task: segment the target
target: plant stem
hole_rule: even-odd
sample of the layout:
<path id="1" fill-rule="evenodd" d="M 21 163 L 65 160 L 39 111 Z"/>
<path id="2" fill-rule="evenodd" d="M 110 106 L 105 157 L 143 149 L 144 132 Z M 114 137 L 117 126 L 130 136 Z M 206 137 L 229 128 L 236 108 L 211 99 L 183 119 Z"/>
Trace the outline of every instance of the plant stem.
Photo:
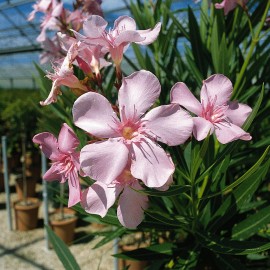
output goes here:
<path id="1" fill-rule="evenodd" d="M 60 184 L 60 217 L 62 221 L 64 218 L 64 208 L 63 204 L 64 194 L 64 184 Z"/>
<path id="2" fill-rule="evenodd" d="M 26 205 L 27 201 L 27 190 L 26 173 L 26 148 L 25 143 L 26 145 L 26 140 L 24 130 L 23 128 L 22 137 L 22 172 L 23 188 L 23 201 Z"/>
<path id="3" fill-rule="evenodd" d="M 267 16 L 270 4 L 270 0 L 268 0 L 267 5 L 265 10 L 258 28 L 257 31 L 252 39 L 251 45 L 248 53 L 243 64 L 239 74 L 237 77 L 234 87 L 234 90 L 232 98 L 235 99 L 238 97 L 241 91 L 240 90 L 242 89 L 239 89 L 240 85 L 241 82 L 250 60 L 253 54 L 253 52 L 256 46 L 260 39 L 259 37 L 264 24 Z"/>

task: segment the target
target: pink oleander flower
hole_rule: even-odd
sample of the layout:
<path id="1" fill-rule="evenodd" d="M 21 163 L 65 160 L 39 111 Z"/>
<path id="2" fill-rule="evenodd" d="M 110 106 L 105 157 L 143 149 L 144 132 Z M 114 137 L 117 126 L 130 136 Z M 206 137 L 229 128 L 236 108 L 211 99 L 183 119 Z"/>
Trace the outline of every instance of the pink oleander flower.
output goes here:
<path id="1" fill-rule="evenodd" d="M 82 2 L 83 6 L 82 8 L 83 12 L 85 12 L 89 14 L 95 14 L 103 17 L 103 12 L 101 8 L 102 1 L 100 0 L 78 0 Z"/>
<path id="2" fill-rule="evenodd" d="M 59 31 L 61 28 L 61 24 L 59 20 L 59 19 L 64 12 L 63 3 L 58 3 L 58 1 L 52 1 L 52 5 L 51 5 L 49 10 L 46 11 L 45 16 L 40 26 L 41 30 L 40 34 L 39 35 L 36 40 L 39 42 L 41 42 L 45 41 L 46 37 L 46 31 L 47 29 Z"/>
<path id="3" fill-rule="evenodd" d="M 240 5 L 241 7 L 245 7 L 246 4 L 248 0 L 224 0 L 220 3 L 216 3 L 215 6 L 216 9 L 224 9 L 224 13 L 226 16 L 229 12 L 237 7 L 237 5 Z"/>
<path id="4" fill-rule="evenodd" d="M 43 178 L 48 181 L 59 180 L 62 184 L 68 179 L 69 190 L 69 194 L 68 207 L 73 206 L 81 200 L 81 193 L 78 172 L 80 169 L 79 154 L 76 150 L 79 144 L 79 141 L 72 129 L 66 124 L 63 124 L 59 134 L 58 141 L 54 135 L 48 132 L 39 133 L 33 137 L 33 142 L 39 144 L 40 148 L 47 158 L 49 158 L 52 162 L 50 169 L 44 174 Z"/>
<path id="5" fill-rule="evenodd" d="M 125 167 L 118 177 L 114 180 L 111 184 L 107 185 L 99 181 L 97 181 L 82 193 L 82 197 L 81 204 L 85 211 L 91 214 L 95 214 L 99 215 L 103 218 L 107 213 L 108 209 L 114 204 L 119 196 L 117 211 L 117 215 L 119 220 L 122 225 L 128 228 L 132 229 L 137 227 L 142 221 L 144 217 L 144 212 L 148 207 L 148 197 L 145 195 L 137 191 L 143 190 L 143 188 L 138 180 L 132 176 L 131 171 L 131 159 L 129 158 Z M 172 177 L 170 177 L 168 183 L 164 186 L 162 190 L 167 190 L 172 181 Z"/>
<path id="6" fill-rule="evenodd" d="M 54 36 L 52 39 L 46 38 L 44 42 L 41 45 L 43 49 L 43 50 L 39 57 L 40 61 L 40 64 L 44 64 L 49 62 L 53 62 L 59 60 L 64 57 L 63 51 L 60 46 L 58 36 Z"/>
<path id="7" fill-rule="evenodd" d="M 82 149 L 80 159 L 81 167 L 85 174 L 95 180 L 100 181 L 107 185 L 112 183 L 121 173 L 125 168 L 129 155 L 131 159 L 131 173 L 134 178 L 142 180 L 147 187 L 161 187 L 166 183 L 175 170 L 174 166 L 164 150 L 156 141 L 162 142 L 168 145 L 176 145 L 184 143 L 189 137 L 192 131 L 193 125 L 192 117 L 177 104 L 164 105 L 157 107 L 146 113 L 147 110 L 152 106 L 159 96 L 161 89 L 158 79 L 150 72 L 142 70 L 124 78 L 118 97 L 120 116 L 120 120 L 105 97 L 97 93 L 90 92 L 82 95 L 75 102 L 73 108 L 73 116 L 75 125 L 89 133 L 99 138 L 108 139 L 87 145 Z"/>
<path id="8" fill-rule="evenodd" d="M 252 138 L 249 133 L 245 132 L 241 127 L 251 112 L 252 110 L 248 105 L 241 104 L 236 101 L 229 101 L 233 88 L 231 81 L 223 75 L 219 74 L 216 74 L 211 76 L 203 82 L 203 84 L 200 95 L 201 103 L 197 100 L 184 83 L 180 82 L 174 85 L 171 91 L 171 102 L 179 104 L 199 117 L 193 117 L 194 126 L 193 131 L 194 137 L 199 141 L 205 139 L 209 132 L 211 134 L 215 131 L 217 139 L 220 143 L 225 144 L 238 139 L 245 140 L 251 140 Z"/>
<path id="9" fill-rule="evenodd" d="M 54 1 L 55 2 L 57 1 L 55 0 L 40 0 L 38 1 L 33 6 L 33 10 L 29 15 L 27 19 L 29 20 L 27 21 L 30 21 L 34 19 L 37 12 L 41 12 L 46 13 L 49 9 Z"/>
<path id="10" fill-rule="evenodd" d="M 102 47 L 99 45 L 89 45 L 79 42 L 74 38 L 70 37 L 67 35 L 59 32 L 57 35 L 60 41 L 61 47 L 63 51 L 68 51 L 73 44 L 77 42 L 77 55 L 74 60 L 73 64 L 79 66 L 82 71 L 87 75 L 91 76 L 92 73 L 95 73 L 98 77 L 100 73 L 100 70 L 104 67 L 111 65 L 112 64 L 104 59 L 105 54 L 106 53 L 102 52 Z"/>
<path id="11" fill-rule="evenodd" d="M 161 23 L 157 23 L 154 29 L 140 30 L 136 30 L 136 23 L 131 17 L 125 16 L 121 16 L 114 22 L 114 26 L 112 30 L 107 31 L 105 30 L 108 24 L 101 16 L 95 15 L 91 15 L 88 20 L 83 23 L 83 30 L 86 37 L 74 31 L 76 38 L 80 40 L 89 44 L 95 45 L 99 45 L 103 46 L 104 52 L 110 52 L 112 60 L 113 60 L 117 68 L 120 66 L 123 56 L 124 51 L 128 48 L 129 44 L 133 42 L 137 44 L 143 45 L 147 45 L 155 41 L 160 31 L 161 27 Z"/>
<path id="12" fill-rule="evenodd" d="M 66 14 L 66 22 L 69 26 L 69 28 L 74 29 L 72 30 L 78 31 L 82 28 L 83 22 L 83 21 L 87 19 L 88 15 L 87 17 L 86 14 L 82 12 L 83 11 L 78 9 L 72 12 L 65 10 Z"/>
<path id="13" fill-rule="evenodd" d="M 77 43 L 73 43 L 70 47 L 64 60 L 60 62 L 59 67 L 57 66 L 53 66 L 55 73 L 48 73 L 47 77 L 54 81 L 53 82 L 52 88 L 49 94 L 49 95 L 45 101 L 41 101 L 40 104 L 43 106 L 48 105 L 57 101 L 57 96 L 61 94 L 60 86 L 63 85 L 67 86 L 71 88 L 80 89 L 84 91 L 88 90 L 86 86 L 82 84 L 79 80 L 73 73 L 73 68 L 72 64 L 74 61 L 78 53 L 77 48 L 78 48 L 78 44 Z"/>

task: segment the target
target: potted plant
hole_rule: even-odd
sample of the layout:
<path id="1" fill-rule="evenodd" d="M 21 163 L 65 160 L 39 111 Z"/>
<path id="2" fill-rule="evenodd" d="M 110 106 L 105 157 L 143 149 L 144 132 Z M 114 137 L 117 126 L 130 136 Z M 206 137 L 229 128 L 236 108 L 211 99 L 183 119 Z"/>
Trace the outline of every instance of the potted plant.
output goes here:
<path id="1" fill-rule="evenodd" d="M 143 248 L 149 246 L 150 242 L 148 236 L 141 232 L 137 232 L 131 234 L 125 235 L 122 237 L 118 244 L 119 252 L 127 252 L 135 250 L 139 248 Z M 143 270 L 147 266 L 149 262 L 144 260 L 142 261 L 126 259 L 118 259 L 118 266 L 120 270 L 125 269 L 134 270 Z"/>
<path id="2" fill-rule="evenodd" d="M 40 204 L 40 202 L 38 198 L 30 197 L 28 197 L 27 186 L 26 167 L 25 160 L 26 153 L 25 140 L 25 135 L 23 131 L 22 133 L 22 182 L 21 180 L 22 188 L 22 192 L 21 194 L 22 198 L 20 198 L 14 203 L 15 217 L 16 225 L 16 229 L 20 231 L 25 231 L 33 229 L 37 227 L 38 217 L 38 212 Z"/>
<path id="3" fill-rule="evenodd" d="M 26 192 L 26 197 L 35 197 L 36 195 L 36 185 L 38 178 L 38 171 L 40 171 L 40 167 L 38 166 L 32 166 L 33 163 L 32 154 L 31 152 L 27 151 L 21 158 L 22 167 L 25 172 L 25 177 L 26 181 L 23 180 L 23 174 L 18 174 L 16 177 L 15 184 L 17 196 L 19 200 L 23 199 L 24 195 L 23 196 L 24 190 L 25 188 Z"/>
<path id="4" fill-rule="evenodd" d="M 50 223 L 52 228 L 56 235 L 60 237 L 67 245 L 71 244 L 74 238 L 76 225 L 77 224 L 78 216 L 77 218 L 76 213 L 73 209 L 65 207 L 64 206 L 63 202 L 64 196 L 64 186 L 62 183 L 60 186 L 60 204 L 59 208 L 54 211 L 50 216 Z"/>

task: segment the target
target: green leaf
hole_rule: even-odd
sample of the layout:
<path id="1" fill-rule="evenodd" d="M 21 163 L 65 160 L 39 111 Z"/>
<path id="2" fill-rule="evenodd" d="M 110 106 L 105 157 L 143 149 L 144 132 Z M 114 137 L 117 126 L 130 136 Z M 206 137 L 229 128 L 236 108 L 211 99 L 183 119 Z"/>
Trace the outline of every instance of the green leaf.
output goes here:
<path id="1" fill-rule="evenodd" d="M 170 187 L 167 191 L 149 190 L 140 190 L 132 189 L 135 191 L 142 194 L 150 196 L 163 197 L 178 196 L 185 192 L 190 190 L 191 186 L 189 185 L 184 185 L 186 186 L 180 185 L 176 185 L 174 186 L 170 186 Z"/>
<path id="2" fill-rule="evenodd" d="M 265 251 L 269 249 L 270 249 L 270 242 L 266 242 L 268 243 L 262 242 L 240 241 L 232 240 L 224 238 L 219 236 L 211 235 L 207 235 L 207 233 L 203 232 L 198 232 L 197 230 L 196 235 L 197 237 L 200 242 L 204 247 L 209 249 L 216 253 L 228 254 L 235 255 L 244 255 L 258 253 Z"/>
<path id="3" fill-rule="evenodd" d="M 223 254 L 215 254 L 215 260 L 217 261 L 217 265 L 218 265 L 220 270 L 241 270 L 239 269 L 244 270 L 246 269 L 245 265 L 244 265 L 238 260 L 234 257 L 229 255 Z"/>
<path id="4" fill-rule="evenodd" d="M 245 182 L 241 183 L 232 193 L 229 197 L 228 196 L 219 208 L 212 217 L 211 221 L 211 225 L 209 226 L 209 230 L 216 229 L 220 227 L 236 213 L 241 208 L 243 204 L 247 203 L 252 197 L 252 196 L 256 191 L 262 180 L 265 176 L 269 169 L 270 159 L 262 167 L 257 170 L 257 172 L 247 178 Z"/>
<path id="5" fill-rule="evenodd" d="M 196 151 L 191 151 L 194 152 L 194 155 L 192 155 L 192 160 L 191 173 L 191 179 L 194 180 L 197 174 L 199 168 L 203 161 L 208 148 L 209 142 L 209 133 L 208 135 L 203 142 L 203 143 L 201 147 L 197 154 Z M 198 144 L 195 145 L 199 146 Z"/>
<path id="6" fill-rule="evenodd" d="M 159 244 L 150 246 L 145 248 L 139 248 L 133 251 L 124 252 L 124 253 L 115 254 L 112 256 L 119 258 L 133 260 L 138 260 L 142 261 L 151 259 L 154 260 L 158 259 L 159 260 L 165 258 L 171 258 L 173 251 L 174 246 L 173 243 L 162 243 L 164 244 Z"/>
<path id="7" fill-rule="evenodd" d="M 175 17 L 173 13 L 167 8 L 165 6 L 166 10 L 166 11 L 169 16 L 172 20 L 173 22 L 179 30 L 182 35 L 188 40 L 190 40 L 190 36 L 188 32 L 182 25 L 179 21 L 179 19 Z"/>
<path id="8" fill-rule="evenodd" d="M 240 177 L 234 182 L 230 185 L 223 189 L 222 193 L 225 193 L 231 190 L 235 187 L 239 185 L 239 184 L 243 182 L 254 173 L 255 173 L 262 163 L 266 157 L 269 152 L 270 148 L 270 146 L 268 146 L 261 157 L 259 159 L 245 174 Z"/>
<path id="9" fill-rule="evenodd" d="M 252 111 L 252 112 L 247 119 L 244 124 L 242 128 L 245 130 L 249 130 L 248 129 L 254 120 L 257 114 L 262 102 L 264 95 L 264 83 L 262 86 L 262 89 L 257 102 L 256 103 Z"/>
<path id="10" fill-rule="evenodd" d="M 140 66 L 140 68 L 145 69 L 146 69 L 146 63 L 145 58 L 141 51 L 140 47 L 136 44 L 132 43 L 132 47 L 134 51 L 136 58 L 137 59 Z"/>
<path id="11" fill-rule="evenodd" d="M 114 239 L 119 237 L 123 235 L 127 230 L 127 229 L 123 227 L 121 227 L 117 228 L 114 232 L 113 230 L 109 235 L 105 237 L 94 246 L 94 249 L 98 248 L 106 244 Z"/>
<path id="12" fill-rule="evenodd" d="M 234 226 L 232 232 L 232 238 L 240 240 L 244 240 L 257 233 L 263 227 L 270 223 L 270 206 L 269 206 L 262 209 L 261 209 L 256 213 L 247 217 L 246 219 L 239 223 Z"/>
<path id="13" fill-rule="evenodd" d="M 79 270 L 80 268 L 77 262 L 72 254 L 69 249 L 63 241 L 63 240 L 58 237 L 49 226 L 45 226 L 49 237 L 49 239 L 58 257 L 66 270 Z"/>

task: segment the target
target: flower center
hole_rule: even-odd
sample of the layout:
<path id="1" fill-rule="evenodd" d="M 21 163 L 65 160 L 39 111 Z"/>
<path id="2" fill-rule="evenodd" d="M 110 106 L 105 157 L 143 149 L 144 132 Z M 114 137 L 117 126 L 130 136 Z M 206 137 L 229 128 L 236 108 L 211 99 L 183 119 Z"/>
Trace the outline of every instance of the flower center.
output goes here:
<path id="1" fill-rule="evenodd" d="M 133 128 L 129 126 L 125 126 L 127 127 L 124 127 L 122 131 L 122 135 L 124 138 L 129 140 L 133 138 L 134 137 L 134 133 L 133 135 L 134 131 Z"/>
<path id="2" fill-rule="evenodd" d="M 225 113 L 228 107 L 227 105 L 216 105 L 216 98 L 213 100 L 209 100 L 206 105 L 202 100 L 203 109 L 201 114 L 201 118 L 202 117 L 214 124 L 214 123 L 218 123 L 223 121 L 227 121 Z"/>

